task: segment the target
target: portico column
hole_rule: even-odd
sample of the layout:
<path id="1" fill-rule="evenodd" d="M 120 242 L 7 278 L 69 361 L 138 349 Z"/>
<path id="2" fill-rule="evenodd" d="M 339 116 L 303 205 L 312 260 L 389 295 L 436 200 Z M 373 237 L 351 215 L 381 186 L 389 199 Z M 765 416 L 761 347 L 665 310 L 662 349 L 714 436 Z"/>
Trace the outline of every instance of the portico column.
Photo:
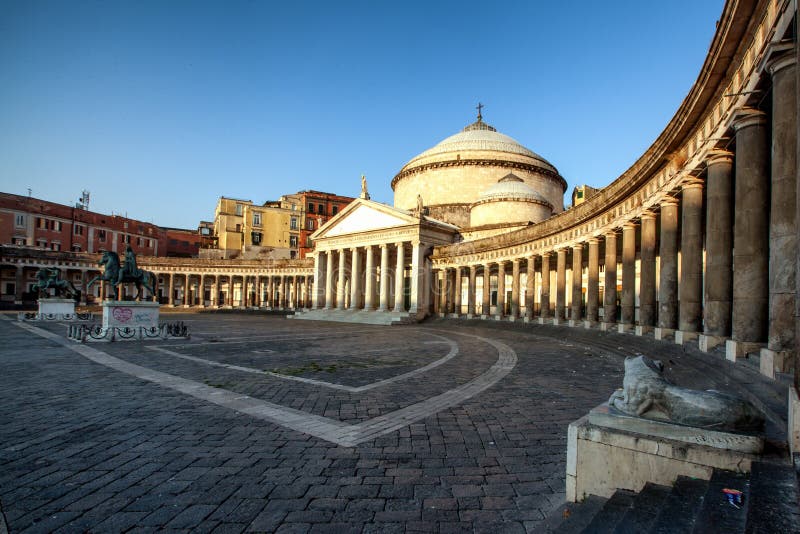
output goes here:
<path id="1" fill-rule="evenodd" d="M 424 311 L 425 296 L 423 294 L 423 282 L 425 278 L 422 253 L 424 248 L 422 243 L 416 240 L 412 242 L 411 289 L 411 306 L 410 313 L 417 314 L 420 310 Z"/>
<path id="2" fill-rule="evenodd" d="M 767 332 L 765 319 L 768 315 L 768 306 L 769 210 L 764 208 L 770 204 L 769 189 L 769 165 L 765 113 L 754 109 L 745 109 L 736 114 L 733 125 L 736 132 L 735 189 L 734 252 L 732 334 L 733 340 L 747 342 L 761 342 L 765 340 Z"/>
<path id="3" fill-rule="evenodd" d="M 395 301 L 394 312 L 404 312 L 404 269 L 405 265 L 404 250 L 404 242 L 400 242 L 396 244 L 397 253 L 396 257 L 395 294 Z"/>
<path id="4" fill-rule="evenodd" d="M 372 311 L 376 308 L 374 302 L 376 275 L 375 270 L 374 247 L 370 245 L 366 247 L 366 259 L 365 302 L 365 310 Z"/>
<path id="5" fill-rule="evenodd" d="M 566 248 L 561 248 L 557 250 L 557 286 L 556 303 L 555 318 L 558 320 L 565 320 L 566 290 Z"/>
<path id="6" fill-rule="evenodd" d="M 170 272 L 169 277 L 169 285 L 168 306 L 174 306 L 174 282 L 175 274 Z M 101 287 L 105 283 L 101 281 Z M 102 301 L 102 294 L 101 299 Z"/>
<path id="7" fill-rule="evenodd" d="M 605 270 L 604 289 L 604 317 L 603 322 L 608 323 L 616 323 L 617 305 L 616 306 L 617 293 L 617 236 L 616 231 L 613 230 L 605 235 L 605 261 L 604 266 Z"/>
<path id="8" fill-rule="evenodd" d="M 635 321 L 635 276 L 636 226 L 631 221 L 623 225 L 622 276 L 621 313 L 621 321 L 623 325 L 633 325 Z"/>
<path id="9" fill-rule="evenodd" d="M 703 277 L 702 266 L 703 262 L 702 251 L 703 238 L 702 234 L 703 180 L 693 179 L 683 184 L 682 191 L 681 272 L 679 290 L 679 330 L 687 332 L 702 332 L 702 289 Z"/>
<path id="10" fill-rule="evenodd" d="M 476 312 L 476 291 L 477 265 L 470 265 L 469 268 L 468 289 L 468 293 L 467 314 L 470 316 L 474 316 Z"/>
<path id="11" fill-rule="evenodd" d="M 280 275 L 280 284 L 279 307 L 281 309 L 285 309 L 289 306 L 288 283 L 288 277 L 285 275 Z"/>
<path id="12" fill-rule="evenodd" d="M 312 309 L 319 309 L 321 300 L 324 296 L 319 293 L 323 285 L 319 282 L 324 279 L 323 272 L 323 258 L 324 252 L 318 251 L 314 256 L 314 278 L 317 283 L 315 286 L 312 296 Z"/>
<path id="13" fill-rule="evenodd" d="M 453 312 L 457 316 L 461 316 L 462 301 L 462 279 L 461 266 L 456 266 L 454 274 L 454 308 Z"/>
<path id="14" fill-rule="evenodd" d="M 335 251 L 331 250 L 325 252 L 326 256 L 325 282 L 324 287 L 325 296 L 324 309 L 328 310 L 332 309 L 334 301 L 334 291 L 333 293 L 334 286 L 333 282 L 334 278 L 334 259 Z"/>
<path id="15" fill-rule="evenodd" d="M 550 314 L 550 252 L 545 252 L 542 256 L 542 267 L 541 271 L 542 275 L 541 293 L 540 314 L 540 318 L 548 318 Z"/>
<path id="16" fill-rule="evenodd" d="M 24 267 L 20 265 L 16 266 L 15 279 L 15 304 L 23 304 L 24 282 Z M 105 282 L 101 280 L 101 287 Z M 102 293 L 101 298 L 102 300 Z"/>
<path id="17" fill-rule="evenodd" d="M 218 304 L 219 280 L 219 275 L 214 275 L 213 278 L 211 293 L 211 306 L 215 308 Z"/>
<path id="18" fill-rule="evenodd" d="M 380 276 L 380 284 L 379 311 L 387 311 L 389 303 L 389 283 L 390 279 L 389 270 L 389 252 L 387 244 L 380 244 L 381 255 Z"/>
<path id="19" fill-rule="evenodd" d="M 512 279 L 511 316 L 514 320 L 519 317 L 520 301 L 520 260 L 517 258 L 512 260 Z"/>
<path id="20" fill-rule="evenodd" d="M 498 281 L 497 298 L 496 315 L 502 318 L 505 314 L 505 299 L 506 295 L 505 286 L 505 260 L 498 261 Z"/>
<path id="21" fill-rule="evenodd" d="M 677 276 L 678 204 L 677 200 L 673 198 L 667 198 L 661 202 L 661 234 L 659 254 L 660 264 L 658 323 L 658 328 L 669 329 L 675 329 L 677 325 L 677 314 L 678 280 Z"/>
<path id="22" fill-rule="evenodd" d="M 482 302 L 482 315 L 489 316 L 491 313 L 490 309 L 491 305 L 490 294 L 491 272 L 491 268 L 489 263 L 485 263 L 483 266 L 483 279 Z"/>
<path id="23" fill-rule="evenodd" d="M 583 243 L 573 245 L 572 250 L 573 255 L 572 270 L 572 286 L 571 309 L 571 320 L 576 321 L 581 320 L 582 314 L 582 262 Z"/>
<path id="24" fill-rule="evenodd" d="M 230 274 L 229 279 L 229 284 L 228 305 L 232 307 L 233 307 L 234 303 L 234 294 L 235 276 Z"/>
<path id="25" fill-rule="evenodd" d="M 269 274 L 267 283 L 268 287 L 267 288 L 268 295 L 267 296 L 267 304 L 270 308 L 270 309 L 274 308 L 275 290 L 274 276 Z"/>
<path id="26" fill-rule="evenodd" d="M 185 274 L 184 287 L 184 300 L 183 305 L 186 307 L 190 306 L 190 299 L 191 291 L 190 282 L 191 274 Z"/>
<path id="27" fill-rule="evenodd" d="M 433 302 L 434 312 L 443 315 L 446 313 L 446 306 L 447 293 L 446 288 L 447 282 L 446 271 L 445 267 L 437 270 L 434 274 L 436 280 L 436 284 L 437 295 Z"/>
<path id="28" fill-rule="evenodd" d="M 336 307 L 341 310 L 345 309 L 345 293 L 346 271 L 346 249 L 339 249 L 338 281 L 336 289 Z"/>
<path id="29" fill-rule="evenodd" d="M 533 316 L 535 301 L 534 293 L 535 289 L 535 261 L 533 256 L 528 256 L 526 263 L 526 279 L 525 302 L 525 319 L 530 320 Z"/>
<path id="30" fill-rule="evenodd" d="M 646 211 L 641 216 L 641 242 L 640 247 L 641 251 L 640 284 L 640 306 L 639 325 L 651 327 L 655 325 L 655 303 L 656 299 L 655 268 L 656 218 L 654 212 Z"/>
<path id="31" fill-rule="evenodd" d="M 292 276 L 292 290 L 291 294 L 292 296 L 292 300 L 291 305 L 292 309 L 296 309 L 302 307 L 300 302 L 302 297 L 301 293 L 300 280 L 300 276 L 296 274 Z"/>
<path id="32" fill-rule="evenodd" d="M 586 311 L 586 319 L 591 322 L 598 322 L 599 317 L 598 313 L 599 299 L 599 240 L 593 237 L 588 240 L 588 265 Z"/>
<path id="33" fill-rule="evenodd" d="M 356 310 L 360 308 L 361 279 L 360 272 L 360 260 L 359 247 L 353 247 L 351 254 L 351 263 L 350 310 Z"/>
<path id="34" fill-rule="evenodd" d="M 770 212 L 769 309 L 768 350 L 776 351 L 795 351 L 794 313 L 795 309 L 797 243 L 795 206 L 797 194 L 796 174 L 797 170 L 797 102 L 796 57 L 791 52 L 772 61 L 768 66 L 773 81 L 772 100 L 771 206 Z"/>

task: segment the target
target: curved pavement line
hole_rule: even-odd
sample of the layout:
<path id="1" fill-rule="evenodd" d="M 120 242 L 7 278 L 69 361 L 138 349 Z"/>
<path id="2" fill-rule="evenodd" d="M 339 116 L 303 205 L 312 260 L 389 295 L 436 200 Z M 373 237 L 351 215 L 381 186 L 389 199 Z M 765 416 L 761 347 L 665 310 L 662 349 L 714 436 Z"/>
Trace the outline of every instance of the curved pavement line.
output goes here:
<path id="1" fill-rule="evenodd" d="M 70 341 L 61 336 L 28 324 L 18 322 L 13 324 L 43 338 L 50 340 L 94 362 L 121 372 L 226 408 L 343 446 L 350 447 L 394 431 L 446 409 L 459 404 L 489 388 L 510 373 L 517 363 L 517 355 L 510 347 L 501 342 L 471 334 L 454 334 L 475 338 L 491 345 L 498 351 L 498 359 L 488 370 L 465 384 L 404 408 L 352 425 L 340 421 L 267 402 L 259 399 L 204 384 L 130 363 L 88 346 Z"/>
<path id="2" fill-rule="evenodd" d="M 147 349 L 154 350 L 175 357 L 212 366 L 216 366 L 238 371 L 261 375 L 265 375 L 285 380 L 289 380 L 354 393 L 358 393 L 380 387 L 427 372 L 445 363 L 457 355 L 459 351 L 458 344 L 447 338 L 434 334 L 427 334 L 441 339 L 441 341 L 430 343 L 447 343 L 450 347 L 448 354 L 441 358 L 424 366 L 402 374 L 361 386 L 350 386 L 302 377 L 281 374 L 249 367 L 234 365 L 183 354 L 160 347 L 154 346 L 146 346 Z"/>

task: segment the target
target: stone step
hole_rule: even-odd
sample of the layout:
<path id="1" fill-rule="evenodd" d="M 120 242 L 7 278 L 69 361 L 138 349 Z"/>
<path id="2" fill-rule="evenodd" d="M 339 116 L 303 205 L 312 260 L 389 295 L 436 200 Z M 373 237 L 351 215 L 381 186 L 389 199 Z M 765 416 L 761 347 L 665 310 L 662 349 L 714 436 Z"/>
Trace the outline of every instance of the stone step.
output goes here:
<path id="1" fill-rule="evenodd" d="M 577 534 L 583 532 L 597 513 L 603 506 L 608 499 L 593 495 L 589 495 L 582 503 L 565 503 L 553 512 L 546 521 L 545 531 L 554 534 Z"/>
<path id="2" fill-rule="evenodd" d="M 637 534 L 649 531 L 660 511 L 664 503 L 671 492 L 672 488 L 662 485 L 647 483 L 642 490 L 636 496 L 632 505 L 625 515 L 613 531 L 616 534 Z"/>
<path id="3" fill-rule="evenodd" d="M 792 464 L 756 462 L 752 464 L 750 483 L 750 500 L 748 507 L 746 530 L 747 534 L 800 532 L 800 512 L 798 505 L 799 500 L 797 475 Z"/>
<path id="4" fill-rule="evenodd" d="M 626 514 L 633 506 L 636 495 L 636 493 L 626 490 L 617 490 L 607 501 L 584 530 L 584 532 L 590 532 L 596 534 L 611 534 Z"/>
<path id="5" fill-rule="evenodd" d="M 665 500 L 650 530 L 654 534 L 672 534 L 678 532 L 691 532 L 695 524 L 697 513 L 702 507 L 709 483 L 705 480 L 679 476 L 669 495 Z"/>
<path id="6" fill-rule="evenodd" d="M 704 534 L 710 532 L 723 532 L 732 534 L 745 532 L 749 500 L 751 496 L 748 477 L 746 474 L 722 470 L 714 470 L 705 495 L 702 506 L 698 512 L 693 531 L 697 534 Z M 722 490 L 728 488 L 738 490 L 744 493 L 742 506 L 738 509 L 729 503 L 726 495 Z"/>
<path id="7" fill-rule="evenodd" d="M 407 324 L 412 324 L 416 322 L 414 318 L 407 312 L 398 313 L 394 312 L 365 311 L 339 310 L 307 310 L 288 317 L 293 319 L 338 322 L 342 322 L 358 324 L 386 325 Z"/>

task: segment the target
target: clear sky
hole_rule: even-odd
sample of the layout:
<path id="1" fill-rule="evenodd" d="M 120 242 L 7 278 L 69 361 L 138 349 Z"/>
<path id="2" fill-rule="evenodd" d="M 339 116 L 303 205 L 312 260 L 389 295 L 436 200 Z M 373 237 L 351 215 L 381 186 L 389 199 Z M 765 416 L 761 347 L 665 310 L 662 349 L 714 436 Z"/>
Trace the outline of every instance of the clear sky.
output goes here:
<path id="1" fill-rule="evenodd" d="M 606 186 L 628 168 L 662 131 L 695 81 L 723 8 L 723 0 L 517 1 L 495 2 L 445 1 L 284 2 L 260 1 L 51 1 L 5 0 L 0 9 L 0 190 L 73 204 L 84 188 L 90 190 L 92 211 L 123 214 L 165 226 L 195 228 L 200 220 L 211 220 L 219 195 L 262 202 L 307 188 L 358 196 L 361 174 L 366 174 L 372 199 L 392 204 L 391 179 L 408 160 L 474 121 L 478 101 L 484 103 L 484 120 L 553 163 L 570 185 Z"/>

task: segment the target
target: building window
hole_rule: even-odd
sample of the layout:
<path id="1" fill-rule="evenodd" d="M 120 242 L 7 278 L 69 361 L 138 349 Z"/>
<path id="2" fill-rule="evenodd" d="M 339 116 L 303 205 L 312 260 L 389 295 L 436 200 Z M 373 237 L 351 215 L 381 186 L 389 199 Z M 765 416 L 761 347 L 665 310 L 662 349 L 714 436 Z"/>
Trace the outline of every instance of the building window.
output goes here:
<path id="1" fill-rule="evenodd" d="M 235 230 L 237 233 L 242 231 L 241 228 L 241 224 L 236 224 L 235 226 Z"/>
<path id="2" fill-rule="evenodd" d="M 313 203 L 309 203 L 308 206 L 308 213 L 314 213 L 314 205 Z"/>
<path id="3" fill-rule="evenodd" d="M 74 228 L 74 235 L 78 235 L 82 236 L 84 233 L 84 226 L 82 225 L 75 225 Z"/>
<path id="4" fill-rule="evenodd" d="M 291 204 L 291 209 L 292 211 L 296 211 L 296 204 L 294 203 Z"/>
<path id="5" fill-rule="evenodd" d="M 127 234 L 125 234 L 123 238 L 123 242 L 126 244 L 130 244 L 131 240 L 131 236 Z"/>
<path id="6" fill-rule="evenodd" d="M 312 248 L 313 246 L 313 241 L 309 235 L 306 239 L 306 248 Z"/>
<path id="7" fill-rule="evenodd" d="M 289 243 L 291 248 L 297 248 L 298 244 L 298 236 L 294 235 L 291 235 L 290 237 L 290 241 Z"/>
<path id="8" fill-rule="evenodd" d="M 43 218 L 37 218 L 36 222 L 36 226 L 40 229 L 47 229 L 48 225 L 47 224 L 47 220 Z"/>
<path id="9" fill-rule="evenodd" d="M 235 212 L 237 216 L 241 216 L 243 212 L 243 205 L 237 203 L 235 208 Z"/>
<path id="10" fill-rule="evenodd" d="M 15 245 L 22 245 L 22 246 L 26 245 L 26 239 L 21 237 L 15 237 L 13 238 L 12 239 L 12 244 Z"/>
<path id="11" fill-rule="evenodd" d="M 332 215 L 337 215 L 338 211 L 338 207 L 336 206 L 335 205 L 332 209 Z"/>
<path id="12" fill-rule="evenodd" d="M 307 222 L 307 230 L 314 230 L 314 220 L 312 219 L 308 219 Z"/>
<path id="13" fill-rule="evenodd" d="M 25 215 L 23 214 L 16 214 L 15 217 L 15 226 L 18 227 L 24 227 L 25 225 Z"/>
<path id="14" fill-rule="evenodd" d="M 47 246 L 47 241 L 43 239 L 37 239 L 36 244 L 36 246 L 44 248 L 48 247 Z"/>
<path id="15" fill-rule="evenodd" d="M 262 222 L 261 221 L 261 213 L 259 212 L 254 212 L 253 217 L 253 225 L 256 226 L 261 226 Z"/>
<path id="16" fill-rule="evenodd" d="M 58 242 L 53 242 L 51 245 L 51 249 L 54 251 L 60 251 L 61 249 L 61 244 Z"/>
<path id="17" fill-rule="evenodd" d="M 297 252 L 295 251 L 290 251 L 290 259 L 296 259 L 297 256 Z"/>
<path id="18" fill-rule="evenodd" d="M 298 228 L 298 221 L 297 217 L 291 217 L 290 224 L 290 229 L 293 230 L 297 230 Z"/>
<path id="19" fill-rule="evenodd" d="M 80 252 L 81 250 L 81 245 L 77 243 L 76 243 L 72 245 L 72 251 L 75 252 Z"/>
<path id="20" fill-rule="evenodd" d="M 251 239 L 253 244 L 256 245 L 260 245 L 262 238 L 262 234 L 259 232 L 252 232 L 251 235 Z"/>
<path id="21" fill-rule="evenodd" d="M 148 246 L 149 248 L 153 248 L 154 246 L 154 241 L 152 239 L 148 239 Z"/>
<path id="22" fill-rule="evenodd" d="M 5 285 L 5 294 L 8 295 L 15 295 L 16 291 L 16 287 L 15 283 L 11 282 L 7 282 Z"/>
<path id="23" fill-rule="evenodd" d="M 98 229 L 97 232 L 97 237 L 99 242 L 105 242 L 106 238 L 106 231 L 102 229 Z"/>
<path id="24" fill-rule="evenodd" d="M 141 237 L 137 237 L 137 245 L 138 247 L 142 247 L 143 245 L 143 238 Z"/>
<path id="25" fill-rule="evenodd" d="M 325 209 L 323 204 L 318 204 L 318 212 L 320 215 L 324 215 L 325 213 Z"/>
<path id="26" fill-rule="evenodd" d="M 62 225 L 61 221 L 52 221 L 52 230 L 60 232 L 62 229 Z"/>

